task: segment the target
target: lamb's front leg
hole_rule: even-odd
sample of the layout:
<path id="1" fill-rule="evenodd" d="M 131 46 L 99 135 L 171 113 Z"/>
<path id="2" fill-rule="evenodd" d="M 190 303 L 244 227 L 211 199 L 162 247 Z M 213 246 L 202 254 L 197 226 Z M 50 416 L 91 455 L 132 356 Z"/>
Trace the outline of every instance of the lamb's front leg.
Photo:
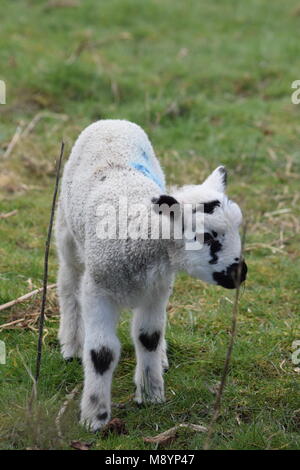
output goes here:
<path id="1" fill-rule="evenodd" d="M 118 362 L 120 353 L 120 344 L 116 334 L 116 325 L 118 318 L 118 310 L 112 299 L 98 293 L 95 284 L 89 279 L 87 283 L 84 279 L 83 287 L 82 300 L 83 313 L 85 328 L 85 337 L 83 363 L 84 363 L 84 387 L 81 405 L 81 423 L 91 430 L 96 431 L 109 421 L 111 413 L 111 385 L 113 372 Z"/>
<path id="2" fill-rule="evenodd" d="M 147 401 L 157 403 L 165 401 L 164 392 L 163 367 L 166 366 L 166 344 L 164 338 L 166 311 L 165 312 L 168 295 L 162 295 L 158 298 L 146 301 L 143 306 L 135 310 L 133 322 L 132 333 L 136 351 L 137 363 L 135 374 L 135 381 L 136 387 L 135 402 L 140 403 Z"/>

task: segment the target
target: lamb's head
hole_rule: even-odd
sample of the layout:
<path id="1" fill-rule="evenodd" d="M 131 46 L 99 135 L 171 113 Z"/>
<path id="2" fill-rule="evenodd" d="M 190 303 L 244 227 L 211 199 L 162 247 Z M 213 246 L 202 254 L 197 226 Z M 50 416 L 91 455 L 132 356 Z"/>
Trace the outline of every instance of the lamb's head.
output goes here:
<path id="1" fill-rule="evenodd" d="M 157 201 L 160 205 L 165 202 L 169 206 L 174 204 L 180 210 L 175 210 L 174 227 L 180 222 L 183 232 L 183 240 L 176 243 L 175 257 L 178 256 L 177 264 L 179 269 L 183 269 L 193 276 L 209 283 L 216 284 L 231 289 L 237 287 L 237 280 L 244 281 L 247 273 L 246 263 L 241 258 L 241 240 L 239 232 L 239 228 L 242 222 L 242 214 L 238 205 L 225 195 L 227 175 L 225 168 L 220 166 L 200 185 L 190 185 L 180 188 L 170 196 L 161 196 Z"/>

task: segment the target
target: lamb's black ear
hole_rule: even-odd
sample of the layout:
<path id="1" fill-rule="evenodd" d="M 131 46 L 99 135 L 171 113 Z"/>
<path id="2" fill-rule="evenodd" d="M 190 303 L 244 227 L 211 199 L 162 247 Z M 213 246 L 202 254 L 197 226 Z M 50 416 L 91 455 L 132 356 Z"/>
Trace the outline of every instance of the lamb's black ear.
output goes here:
<path id="1" fill-rule="evenodd" d="M 152 198 L 152 203 L 155 204 L 159 205 L 166 204 L 170 207 L 175 204 L 178 204 L 178 202 L 174 197 L 167 195 L 162 195 L 157 198 Z"/>
<path id="2" fill-rule="evenodd" d="M 154 209 L 158 214 L 162 214 L 165 212 L 169 214 L 170 214 L 170 210 L 168 209 L 172 208 L 173 214 L 177 214 L 180 210 L 179 202 L 173 197 L 168 195 L 162 195 L 157 198 L 152 198 L 152 202 L 154 205 Z"/>

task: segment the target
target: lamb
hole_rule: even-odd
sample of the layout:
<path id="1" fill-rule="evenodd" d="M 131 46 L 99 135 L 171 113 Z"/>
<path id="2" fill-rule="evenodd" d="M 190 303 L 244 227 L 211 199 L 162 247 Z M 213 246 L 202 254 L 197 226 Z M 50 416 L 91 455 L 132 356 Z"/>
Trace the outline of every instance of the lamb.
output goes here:
<path id="1" fill-rule="evenodd" d="M 120 355 L 120 343 L 115 332 L 120 312 L 125 307 L 133 310 L 132 334 L 137 360 L 135 375 L 136 403 L 149 402 L 159 403 L 165 401 L 163 371 L 168 368 L 167 349 L 165 338 L 166 309 L 176 273 L 182 271 L 209 283 L 233 289 L 237 286 L 237 270 L 242 266 L 239 283 L 246 279 L 247 267 L 241 256 L 241 242 L 239 232 L 242 216 L 239 206 L 225 196 L 227 170 L 222 166 L 216 168 L 202 184 L 188 185 L 175 190 L 171 195 L 166 194 L 165 178 L 147 135 L 138 125 L 124 120 L 101 120 L 90 125 L 79 135 L 64 169 L 56 225 L 56 237 L 59 260 L 58 291 L 61 317 L 59 335 L 63 359 L 81 358 L 84 366 L 84 386 L 81 404 L 81 423 L 91 430 L 96 431 L 109 421 L 111 413 L 111 387 L 112 377 Z M 144 236 L 121 236 L 122 222 L 136 234 L 141 225 L 145 225 Z M 123 200 L 127 200 L 129 209 L 136 205 L 142 210 L 122 216 L 119 210 Z M 146 224 L 150 219 L 159 222 L 158 236 L 152 236 L 154 230 Z M 170 236 L 162 236 L 161 224 L 164 220 L 170 230 Z M 116 220 L 111 233 L 108 218 L 112 213 Z"/>

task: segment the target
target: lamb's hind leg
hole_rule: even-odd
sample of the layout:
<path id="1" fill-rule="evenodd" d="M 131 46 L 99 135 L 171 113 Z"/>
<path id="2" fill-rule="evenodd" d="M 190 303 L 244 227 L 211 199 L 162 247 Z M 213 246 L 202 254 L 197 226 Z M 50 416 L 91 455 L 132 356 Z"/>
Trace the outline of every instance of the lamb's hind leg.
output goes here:
<path id="1" fill-rule="evenodd" d="M 135 310 L 132 329 L 132 334 L 135 346 L 137 361 L 135 376 L 136 392 L 135 401 L 141 403 L 144 401 L 157 402 L 161 402 L 165 401 L 164 394 L 163 369 L 167 367 L 166 344 L 164 337 L 166 314 L 166 306 L 170 292 L 167 288 L 151 299 L 147 299 L 141 307 Z"/>
<path id="2" fill-rule="evenodd" d="M 82 353 L 84 337 L 84 328 L 81 315 L 81 309 L 79 301 L 79 297 L 81 273 L 68 264 L 64 262 L 60 264 L 58 276 L 58 290 L 60 309 L 60 320 L 59 333 L 58 335 L 61 346 L 61 351 L 64 359 L 69 360 L 76 357 L 82 358 Z"/>
<path id="3" fill-rule="evenodd" d="M 81 357 L 82 353 L 84 337 L 84 330 L 79 299 L 80 293 L 80 286 L 83 268 L 78 261 L 78 254 L 75 242 L 64 223 L 61 217 L 57 229 L 57 243 L 60 263 L 57 282 L 58 284 L 58 294 L 60 309 L 60 316 L 59 339 L 61 346 L 62 355 L 67 360 L 77 357 Z"/>

